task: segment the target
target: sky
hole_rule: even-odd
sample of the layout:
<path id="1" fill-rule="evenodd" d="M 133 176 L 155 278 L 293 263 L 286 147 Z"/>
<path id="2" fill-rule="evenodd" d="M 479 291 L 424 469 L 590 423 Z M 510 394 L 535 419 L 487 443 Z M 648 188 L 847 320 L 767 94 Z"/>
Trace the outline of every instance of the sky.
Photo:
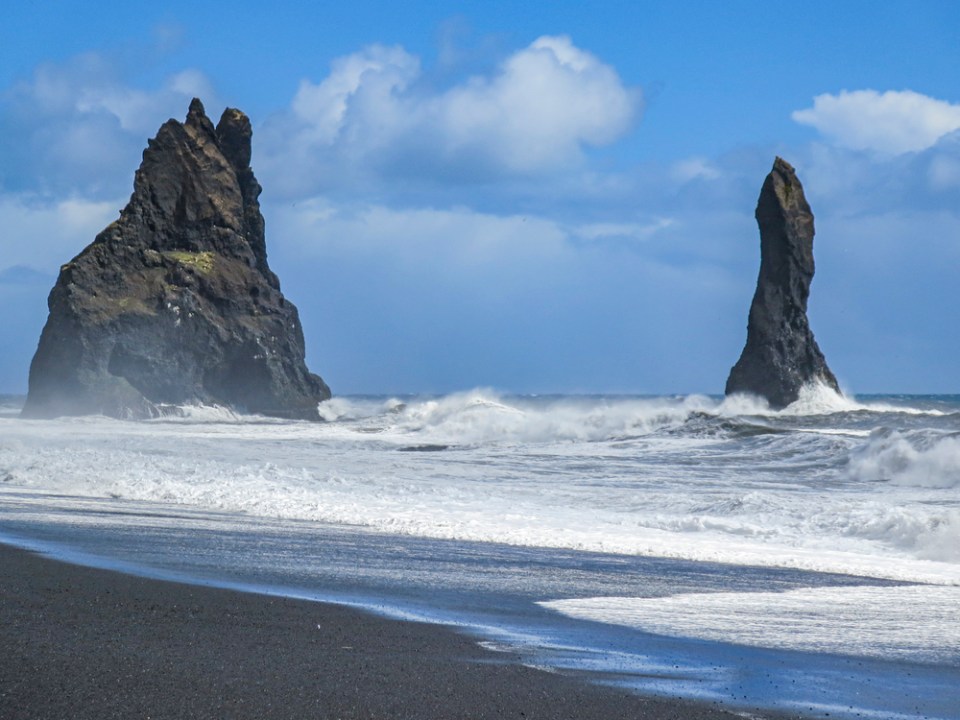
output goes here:
<path id="1" fill-rule="evenodd" d="M 762 182 L 777 154 L 795 165 L 816 218 L 816 263 L 808 315 L 816 338 L 845 391 L 853 393 L 960 393 L 960 2 L 639 2 L 552 3 L 312 2 L 38 2 L 5 7 L 0 30 L 0 393 L 26 393 L 29 363 L 47 315 L 46 298 L 61 266 L 82 250 L 125 206 L 146 142 L 169 117 L 184 120 L 191 97 L 200 97 L 215 121 L 226 106 L 246 111 L 254 126 L 252 166 L 261 184 L 269 261 L 303 320 L 309 366 L 338 393 L 441 393 L 480 387 L 511 393 L 720 393 L 745 341 L 747 314 L 759 267 L 759 235 L 753 215 Z"/>

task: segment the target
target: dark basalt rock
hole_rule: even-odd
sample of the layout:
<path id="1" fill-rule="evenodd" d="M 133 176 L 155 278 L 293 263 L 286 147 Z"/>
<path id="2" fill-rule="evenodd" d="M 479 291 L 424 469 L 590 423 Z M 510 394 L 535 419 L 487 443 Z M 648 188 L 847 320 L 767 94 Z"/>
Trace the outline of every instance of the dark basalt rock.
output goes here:
<path id="1" fill-rule="evenodd" d="M 748 393 L 764 397 L 773 408 L 782 408 L 797 400 L 800 389 L 806 384 L 819 382 L 840 393 L 838 384 L 814 338 L 806 314 L 809 291 L 815 268 L 813 254 L 814 218 L 794 169 L 790 164 L 778 157 L 761 190 L 755 214 L 761 234 L 761 263 L 757 285 L 749 315 L 747 342 L 739 360 L 732 369 L 726 384 L 726 394 Z"/>
<path id="2" fill-rule="evenodd" d="M 217 404 L 244 411 L 280 417 L 319 419 L 317 404 L 331 395 L 328 386 L 305 367 L 303 333 L 296 308 L 282 296 L 278 279 L 267 264 L 263 219 L 257 202 L 261 189 L 251 169 L 251 124 L 243 112 L 227 108 L 215 129 L 199 100 L 193 99 L 185 123 L 169 119 L 149 143 L 135 178 L 133 195 L 119 217 L 62 270 L 48 300 L 50 314 L 31 365 L 28 396 L 22 415 L 33 418 L 100 413 L 121 418 L 142 418 L 162 414 L 164 405 Z"/>

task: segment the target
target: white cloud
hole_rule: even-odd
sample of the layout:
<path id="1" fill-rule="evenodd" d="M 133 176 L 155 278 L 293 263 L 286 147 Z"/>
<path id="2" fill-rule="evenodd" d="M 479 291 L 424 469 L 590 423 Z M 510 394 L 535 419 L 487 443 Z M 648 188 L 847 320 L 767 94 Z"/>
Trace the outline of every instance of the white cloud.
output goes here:
<path id="1" fill-rule="evenodd" d="M 934 190 L 940 191 L 960 187 L 960 157 L 944 154 L 936 156 L 932 159 L 928 170 L 928 176 L 930 184 Z"/>
<path id="2" fill-rule="evenodd" d="M 870 150 L 892 154 L 923 150 L 932 146 L 943 136 L 960 128 L 960 104 L 954 104 L 908 90 L 880 92 L 872 90 L 843 91 L 838 95 L 823 94 L 815 97 L 813 107 L 791 113 L 796 122 L 812 126 L 841 146 L 859 150 Z"/>
<path id="3" fill-rule="evenodd" d="M 444 179 L 538 175 L 578 164 L 586 147 L 607 145 L 622 136 L 639 116 L 641 101 L 639 89 L 626 87 L 614 69 L 572 43 L 568 37 L 543 37 L 508 57 L 492 74 L 470 77 L 447 89 L 432 89 L 424 80 L 419 60 L 399 47 L 372 46 L 333 62 L 330 74 L 319 83 L 302 82 L 289 112 L 272 120 L 263 131 L 267 173 L 290 179 L 289 186 L 315 192 L 318 174 L 336 175 L 341 182 L 349 175 L 368 173 Z"/>
<path id="4" fill-rule="evenodd" d="M 163 118 L 165 113 L 178 117 L 185 115 L 185 108 L 193 97 L 201 97 L 212 103 L 214 99 L 214 92 L 209 82 L 201 72 L 194 70 L 186 70 L 171 76 L 159 91 L 145 91 L 118 84 L 97 85 L 80 88 L 73 102 L 74 109 L 82 114 L 104 111 L 115 117 L 123 130 L 147 137 L 157 132 L 158 118 Z"/>
<path id="5" fill-rule="evenodd" d="M 674 163 L 670 171 L 672 178 L 678 182 L 683 183 L 698 179 L 703 180 L 714 180 L 721 177 L 721 173 L 711 162 L 704 158 L 700 157 L 692 157 Z"/>
<path id="6" fill-rule="evenodd" d="M 296 205 L 270 209 L 272 233 L 294 240 L 298 245 L 297 252 L 313 258 L 351 258 L 373 263 L 384 262 L 398 271 L 432 272 L 444 277 L 483 283 L 493 277 L 526 272 L 567 255 L 566 233 L 559 224 L 549 219 L 514 215 L 500 216 L 460 207 L 451 209 L 417 208 L 396 209 L 374 204 L 355 207 L 337 207 L 322 199 L 316 198 Z"/>
<path id="7" fill-rule="evenodd" d="M 0 196 L 0 227 L 4 228 L 3 252 L 0 258 L 0 270 L 18 266 L 24 266 L 56 275 L 59 265 L 67 262 L 89 244 L 100 231 L 116 218 L 123 201 L 96 202 L 75 198 L 53 201 L 24 196 Z"/>
<path id="8" fill-rule="evenodd" d="M 508 388 L 526 376 L 527 391 L 554 391 L 561 385 L 583 391 L 639 388 L 651 385 L 714 387 L 692 377 L 703 372 L 702 357 L 712 358 L 720 383 L 742 342 L 740 329 L 750 298 L 736 296 L 726 267 L 713 261 L 691 264 L 655 243 L 638 242 L 672 226 L 666 218 L 644 222 L 569 223 L 548 215 L 497 214 L 468 208 L 392 208 L 374 203 L 348 207 L 323 197 L 290 204 L 265 207 L 271 237 L 284 239 L 271 247 L 271 264 L 282 277 L 285 291 L 300 307 L 311 355 L 333 358 L 322 365 L 329 376 L 338 380 L 342 392 L 374 387 L 455 387 L 484 382 Z M 718 329 L 732 329 L 729 352 L 716 352 Z M 676 341 L 676 327 L 683 326 L 691 335 L 683 344 Z"/>
<path id="9" fill-rule="evenodd" d="M 113 196 L 129 183 L 147 138 L 153 136 L 160 124 L 170 117 L 184 117 L 191 97 L 198 96 L 217 107 L 216 97 L 209 81 L 201 72 L 188 69 L 167 77 L 158 88 L 150 89 L 135 87 L 125 80 L 117 63 L 95 53 L 86 53 L 61 64 L 47 63 L 37 67 L 29 79 L 19 82 L 0 97 L 0 132 L 4 133 L 6 141 L 0 151 L 2 183 L 8 191 Z"/>
<path id="10" fill-rule="evenodd" d="M 526 49 L 511 56 L 503 65 L 499 74 L 493 78 L 472 80 L 435 99 L 434 119 L 450 151 L 469 149 L 491 152 L 506 169 L 519 172 L 548 170 L 578 159 L 583 145 L 601 146 L 614 141 L 627 130 L 634 118 L 639 95 L 624 86 L 614 70 L 590 54 L 575 47 L 567 37 L 542 37 Z"/>
<path id="11" fill-rule="evenodd" d="M 570 230 L 573 236 L 584 240 L 595 241 L 624 240 L 634 242 L 640 242 L 648 240 L 663 230 L 673 225 L 675 221 L 671 218 L 662 217 L 645 224 L 637 223 L 594 223 L 577 226 Z"/>
<path id="12" fill-rule="evenodd" d="M 396 113 L 397 97 L 420 73 L 419 61 L 400 47 L 373 45 L 360 52 L 334 60 L 329 76 L 318 84 L 302 81 L 292 104 L 292 112 L 303 124 L 304 138 L 311 142 L 328 145 L 340 140 L 348 119 L 348 109 L 353 111 L 353 122 L 365 124 L 373 119 L 373 126 L 382 125 L 394 126 L 400 121 Z"/>
<path id="13" fill-rule="evenodd" d="M 105 58 L 95 53 L 87 53 L 75 57 L 62 64 L 45 63 L 36 69 L 30 81 L 20 83 L 12 89 L 9 99 L 18 117 L 38 119 L 53 116 L 68 116 L 78 120 L 86 116 L 105 113 L 113 117 L 123 130 L 139 134 L 153 132 L 161 121 L 173 113 L 176 117 L 185 114 L 185 107 L 193 96 L 201 96 L 213 100 L 214 90 L 205 75 L 198 70 L 188 69 L 168 77 L 157 90 L 145 90 L 132 87 L 119 76 L 117 67 Z"/>

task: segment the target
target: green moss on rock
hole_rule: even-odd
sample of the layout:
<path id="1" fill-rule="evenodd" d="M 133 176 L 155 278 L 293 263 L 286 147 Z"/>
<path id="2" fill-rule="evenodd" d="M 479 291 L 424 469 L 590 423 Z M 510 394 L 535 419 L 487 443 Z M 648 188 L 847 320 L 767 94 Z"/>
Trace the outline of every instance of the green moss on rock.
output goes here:
<path id="1" fill-rule="evenodd" d="M 214 268 L 216 257 L 214 253 L 210 251 L 195 252 L 183 251 L 167 251 L 162 254 L 167 258 L 186 266 L 192 268 L 205 275 L 210 274 Z"/>

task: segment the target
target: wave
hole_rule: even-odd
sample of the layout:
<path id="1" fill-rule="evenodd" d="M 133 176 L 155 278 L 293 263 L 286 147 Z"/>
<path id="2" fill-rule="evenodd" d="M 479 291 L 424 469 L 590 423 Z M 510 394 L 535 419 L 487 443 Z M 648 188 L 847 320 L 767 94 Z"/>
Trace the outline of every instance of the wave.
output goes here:
<path id="1" fill-rule="evenodd" d="M 236 415 L 217 408 L 194 409 L 177 418 L 137 423 L 98 418 L 22 422 L 0 418 L 0 489 L 188 506 L 200 511 L 347 524 L 411 535 L 846 572 L 881 577 L 960 583 L 960 506 L 955 490 L 960 484 L 960 415 L 937 416 L 858 409 L 823 415 L 820 401 L 764 414 L 741 399 L 697 395 L 665 397 L 518 397 L 479 390 L 432 398 L 339 397 L 322 405 L 327 423 L 294 422 Z"/>
<path id="2" fill-rule="evenodd" d="M 652 598 L 622 597 L 598 597 L 545 601 L 537 604 L 574 618 L 632 627 L 648 632 L 753 646 L 809 652 L 897 658 L 911 661 L 956 663 L 960 632 L 954 618 L 960 598 L 960 587 L 910 586 L 884 587 L 858 586 L 805 588 L 776 592 L 730 592 L 682 594 Z M 913 611 L 904 614 L 905 606 Z"/>
<path id="3" fill-rule="evenodd" d="M 759 396 L 738 393 L 725 397 L 717 410 L 724 415 L 786 417 L 827 415 L 835 413 L 852 412 L 863 408 L 852 398 L 838 393 L 831 388 L 821 383 L 812 383 L 802 387 L 797 400 L 785 408 L 777 410 L 771 409 L 768 402 Z"/>
<path id="4" fill-rule="evenodd" d="M 246 415 L 228 407 L 216 405 L 188 405 L 174 406 L 161 406 L 159 416 L 144 421 L 150 423 L 170 422 L 193 423 L 235 423 L 257 421 L 265 419 L 259 416 Z"/>
<path id="5" fill-rule="evenodd" d="M 349 398 L 336 398 L 321 405 L 321 416 L 332 422 L 354 423 L 358 431 L 408 436 L 421 435 L 428 444 L 457 445 L 479 445 L 493 443 L 539 443 L 581 441 L 623 441 L 658 433 L 704 437 L 738 438 L 797 431 L 863 437 L 868 431 L 850 425 L 860 417 L 891 416 L 946 416 L 945 410 L 881 402 L 861 402 L 818 384 L 803 388 L 797 401 L 784 409 L 773 411 L 763 399 L 741 394 L 723 398 L 701 395 L 646 397 L 616 396 L 569 396 L 561 397 L 507 396 L 485 388 L 433 398 L 390 399 L 377 404 L 367 399 L 359 403 Z M 818 424 L 808 427 L 797 426 L 802 420 L 815 420 Z"/>
<path id="6" fill-rule="evenodd" d="M 547 399 L 532 397 L 505 397 L 489 390 L 476 390 L 394 407 L 394 415 L 386 420 L 393 433 L 425 435 L 442 443 L 476 445 L 495 442 L 512 443 L 620 440 L 650 433 L 659 429 L 683 424 L 693 413 L 708 411 L 715 402 L 704 396 L 690 396 L 683 398 L 573 398 Z"/>
<path id="7" fill-rule="evenodd" d="M 336 396 L 318 405 L 320 418 L 329 423 L 361 424 L 357 431 L 437 435 L 440 444 L 480 444 L 494 442 L 532 442 L 621 440 L 663 431 L 682 432 L 684 428 L 696 435 L 743 437 L 784 431 L 777 423 L 810 418 L 841 417 L 862 414 L 899 414 L 909 416 L 960 416 L 960 406 L 950 411 L 934 407 L 912 407 L 908 396 L 897 403 L 876 401 L 862 402 L 852 396 L 842 395 L 821 383 L 802 387 L 798 400 L 784 409 L 773 410 L 763 398 L 743 394 L 721 397 L 698 394 L 665 396 L 535 396 L 507 395 L 484 387 L 437 397 Z M 281 419 L 246 413 L 222 405 L 162 405 L 160 414 L 146 423 L 249 424 L 289 422 Z M 17 416 L 24 397 L 0 396 L 0 418 Z M 821 427 L 807 431 L 849 433 L 847 429 Z M 66 421 L 84 422 L 83 417 Z"/>
<path id="8" fill-rule="evenodd" d="M 719 412 L 730 415 L 782 417 L 827 416 L 836 414 L 859 413 L 898 414 L 941 417 L 952 413 L 942 409 L 933 407 L 921 408 L 906 404 L 915 398 L 904 397 L 902 404 L 877 401 L 864 402 L 859 400 L 853 394 L 841 394 L 821 383 L 815 382 L 803 386 L 800 390 L 798 399 L 783 409 L 773 410 L 764 399 L 756 396 L 738 393 L 725 398 L 719 407 Z"/>
<path id="9" fill-rule="evenodd" d="M 898 485 L 931 488 L 960 488 L 960 434 L 925 430 L 904 432 L 882 428 L 872 432 L 866 444 L 851 454 L 848 469 L 852 477 L 868 481 L 883 481 Z"/>

